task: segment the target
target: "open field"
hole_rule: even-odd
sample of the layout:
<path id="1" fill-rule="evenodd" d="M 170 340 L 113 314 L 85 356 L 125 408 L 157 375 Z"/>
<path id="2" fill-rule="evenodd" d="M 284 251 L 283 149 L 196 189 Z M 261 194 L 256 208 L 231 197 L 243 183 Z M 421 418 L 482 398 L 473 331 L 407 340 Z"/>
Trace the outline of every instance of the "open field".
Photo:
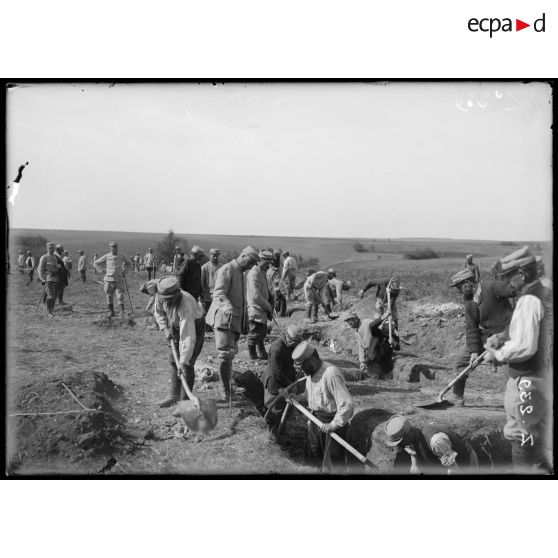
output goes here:
<path id="1" fill-rule="evenodd" d="M 34 312 L 43 287 L 37 282 L 29 286 L 17 272 L 8 275 L 7 370 L 7 414 L 79 411 L 71 414 L 8 417 L 8 467 L 11 474 L 96 474 L 111 456 L 118 462 L 107 474 L 317 474 L 301 460 L 305 421 L 296 413 L 289 418 L 287 439 L 274 440 L 254 404 L 257 395 L 232 408 L 221 404 L 217 429 L 205 439 L 189 436 L 170 410 L 156 407 L 167 391 L 167 350 L 162 334 L 149 328 L 144 309 L 148 298 L 137 291 L 147 274 L 130 272 L 128 280 L 134 305 L 134 319 L 107 324 L 102 286 L 94 282 L 103 278 L 90 270 L 86 286 L 73 279 L 65 297 L 74 310 L 48 319 L 43 306 Z M 325 321 L 306 326 L 302 310 L 280 321 L 281 327 L 290 322 L 305 324 L 306 335 L 318 342 L 321 355 L 341 368 L 358 408 L 348 433 L 350 441 L 384 473 L 398 472 L 394 451 L 386 446 L 381 432 L 386 419 L 396 412 L 407 412 L 417 424 L 436 419 L 472 440 L 486 473 L 506 470 L 510 448 L 502 438 L 504 377 L 502 371 L 483 366 L 470 376 L 467 386 L 468 407 L 426 412 L 414 404 L 431 399 L 453 377 L 452 360 L 463 341 L 463 321 L 459 298 L 446 287 L 449 276 L 462 265 L 461 257 L 410 262 L 397 253 L 374 260 L 374 254 L 351 253 L 352 240 L 337 240 L 330 252 L 336 257 L 326 261 L 328 241 L 320 238 L 316 252 L 311 239 L 298 239 L 301 254 L 323 254 L 324 262 L 335 263 L 341 277 L 354 279 L 359 287 L 364 278 L 398 273 L 405 288 L 400 297 L 400 328 L 404 342 L 391 380 L 359 380 L 354 333 L 343 321 Z M 95 240 L 59 232 L 33 231 L 67 245 L 102 252 L 103 239 L 118 238 L 124 247 L 149 237 L 132 234 L 95 233 Z M 258 377 L 265 365 L 249 362 L 244 338 L 234 368 L 239 386 L 243 377 Z M 375 300 L 372 292 L 361 302 L 352 288 L 346 300 L 362 317 L 370 314 Z M 488 265 L 496 256 L 514 249 L 486 243 L 480 263 L 486 278 Z M 213 339 L 209 334 L 198 362 L 211 366 L 215 351 Z M 419 363 L 435 374 L 431 380 L 422 375 L 418 383 L 408 381 L 411 369 Z M 210 398 L 217 384 L 203 384 L 198 377 L 195 388 Z M 248 237 L 226 237 L 232 250 L 245 245 Z M 189 242 L 211 247 L 211 238 L 187 236 Z M 82 411 L 70 392 L 88 409 L 100 409 L 102 413 Z M 467 246 L 447 241 L 448 251 Z M 427 241 L 406 241 L 405 249 L 414 242 L 420 247 Z M 353 473 L 363 473 L 360 464 L 353 464 Z M 274 240 L 269 241 L 273 247 L 287 239 Z M 278 333 L 273 327 L 268 342 Z"/>
<path id="2" fill-rule="evenodd" d="M 343 264 L 358 269 L 372 269 L 384 260 L 397 263 L 405 252 L 428 247 L 441 254 L 454 253 L 459 259 L 471 252 L 478 255 L 481 265 L 492 263 L 496 257 L 504 255 L 525 243 L 518 242 L 516 247 L 503 245 L 498 241 L 488 241 L 440 239 L 413 239 L 313 238 L 218 235 L 207 235 L 191 234 L 174 231 L 180 236 L 186 239 L 190 246 L 199 245 L 207 251 L 212 247 L 220 248 L 223 253 L 239 251 L 249 244 L 261 249 L 266 247 L 279 248 L 308 257 L 318 257 L 322 266 L 339 265 Z M 29 235 L 39 235 L 65 246 L 75 258 L 78 249 L 83 249 L 91 258 L 95 252 L 99 255 L 108 252 L 108 242 L 114 240 L 119 242 L 121 253 L 132 255 L 138 252 L 143 255 L 149 247 L 155 248 L 158 242 L 162 240 L 164 233 L 146 233 L 99 231 L 83 231 L 28 229 L 12 229 L 11 234 L 12 245 L 18 236 Z M 353 244 L 358 241 L 367 246 L 374 243 L 376 253 L 356 253 L 353 248 Z M 539 242 L 546 257 L 550 254 L 550 242 Z M 10 253 L 17 253 L 16 245 Z M 551 266 L 549 261 L 546 266 L 550 270 Z M 436 268 L 436 262 L 432 262 L 432 266 Z"/>

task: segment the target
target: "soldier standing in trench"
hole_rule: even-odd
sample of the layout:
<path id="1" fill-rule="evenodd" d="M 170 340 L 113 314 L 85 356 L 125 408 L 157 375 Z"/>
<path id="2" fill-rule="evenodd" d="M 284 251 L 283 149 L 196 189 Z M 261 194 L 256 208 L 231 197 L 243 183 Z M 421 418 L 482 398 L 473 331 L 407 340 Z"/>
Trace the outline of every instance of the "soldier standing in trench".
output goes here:
<path id="1" fill-rule="evenodd" d="M 348 422 L 354 414 L 354 402 L 346 387 L 342 374 L 336 366 L 321 360 L 316 348 L 307 342 L 302 342 L 293 351 L 292 356 L 296 369 L 301 370 L 306 376 L 306 389 L 301 395 L 294 395 L 284 390 L 278 391 L 288 400 L 292 398 L 300 401 L 307 399 L 309 410 L 323 423 L 320 428 L 312 421 L 308 421 L 306 456 L 310 463 L 327 470 L 331 462 L 332 472 L 342 473 L 346 472 L 347 464 L 347 453 L 345 449 L 329 437 L 327 433 L 334 432 L 346 440 Z"/>

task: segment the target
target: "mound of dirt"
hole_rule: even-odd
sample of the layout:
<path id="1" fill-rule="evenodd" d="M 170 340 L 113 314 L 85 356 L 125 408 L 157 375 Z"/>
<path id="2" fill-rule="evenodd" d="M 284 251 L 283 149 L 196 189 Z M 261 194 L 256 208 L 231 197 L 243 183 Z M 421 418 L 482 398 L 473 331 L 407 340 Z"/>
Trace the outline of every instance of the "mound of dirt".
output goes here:
<path id="1" fill-rule="evenodd" d="M 117 447 L 127 446 L 131 443 L 124 427 L 125 420 L 115 405 L 123 394 L 122 388 L 110 380 L 106 374 L 88 370 L 80 372 L 69 373 L 54 379 L 37 377 L 30 383 L 21 386 L 9 417 L 9 469 L 14 473 L 24 458 L 27 462 L 61 459 L 78 460 L 89 455 L 109 454 Z"/>

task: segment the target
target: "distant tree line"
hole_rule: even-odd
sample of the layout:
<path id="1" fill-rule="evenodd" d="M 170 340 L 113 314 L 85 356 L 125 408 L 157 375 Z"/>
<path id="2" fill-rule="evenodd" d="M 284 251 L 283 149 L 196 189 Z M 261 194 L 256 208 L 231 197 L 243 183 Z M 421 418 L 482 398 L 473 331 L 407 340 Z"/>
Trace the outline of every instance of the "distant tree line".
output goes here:
<path id="1" fill-rule="evenodd" d="M 360 242 L 358 241 L 353 244 L 353 248 L 355 252 L 360 253 L 365 253 L 376 252 L 376 248 L 374 244 L 370 244 L 366 246 Z"/>
<path id="2" fill-rule="evenodd" d="M 416 260 L 437 259 L 441 256 L 430 248 L 424 247 L 426 248 L 419 249 L 405 253 L 403 256 L 404 259 Z"/>

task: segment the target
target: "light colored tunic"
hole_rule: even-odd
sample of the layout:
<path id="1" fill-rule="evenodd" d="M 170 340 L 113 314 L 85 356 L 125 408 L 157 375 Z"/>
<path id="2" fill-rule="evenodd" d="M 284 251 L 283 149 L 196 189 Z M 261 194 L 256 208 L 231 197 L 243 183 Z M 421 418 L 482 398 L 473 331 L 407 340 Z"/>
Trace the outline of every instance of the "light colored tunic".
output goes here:
<path id="1" fill-rule="evenodd" d="M 210 261 L 207 261 L 201 268 L 201 278 L 203 293 L 203 297 L 204 301 L 209 302 L 211 301 L 214 289 L 217 270 L 222 266 L 218 263 L 217 265 Z"/>
<path id="2" fill-rule="evenodd" d="M 191 359 L 194 349 L 196 341 L 195 320 L 203 317 L 203 311 L 200 307 L 195 299 L 187 292 L 181 290 L 181 299 L 175 312 L 170 312 L 166 300 L 155 294 L 155 299 L 153 313 L 155 320 L 162 331 L 166 328 L 171 329 L 177 327 L 180 333 L 179 346 L 180 357 L 178 362 L 181 366 L 186 365 Z M 173 322 L 171 315 L 175 317 Z"/>
<path id="3" fill-rule="evenodd" d="M 109 282 L 114 281 L 119 282 L 122 280 L 124 273 L 128 266 L 131 266 L 132 262 L 129 258 L 121 254 L 112 255 L 112 253 L 108 253 L 95 260 L 93 265 L 96 267 L 103 263 L 106 267 L 104 280 Z"/>
<path id="4" fill-rule="evenodd" d="M 347 389 L 342 375 L 339 369 L 333 365 L 324 361 L 320 369 L 312 376 L 308 376 L 306 380 L 306 396 L 309 408 L 313 411 L 318 411 L 335 414 L 331 424 L 338 428 L 343 426 L 352 418 L 354 411 L 354 404 L 352 398 Z"/>

